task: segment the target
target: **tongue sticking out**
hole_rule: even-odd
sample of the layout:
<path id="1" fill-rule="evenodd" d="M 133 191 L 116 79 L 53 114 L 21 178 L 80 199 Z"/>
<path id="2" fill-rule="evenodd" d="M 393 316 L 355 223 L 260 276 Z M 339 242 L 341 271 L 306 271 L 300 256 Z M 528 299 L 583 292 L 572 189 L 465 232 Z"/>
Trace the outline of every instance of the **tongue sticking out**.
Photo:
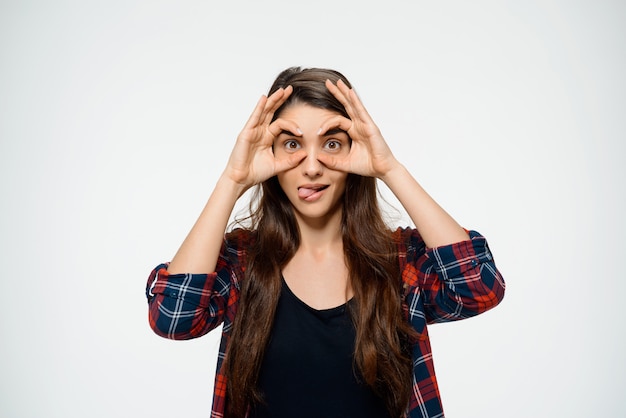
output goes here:
<path id="1" fill-rule="evenodd" d="M 303 187 L 298 189 L 298 194 L 299 198 L 306 198 L 318 191 L 317 189 L 305 188 Z"/>

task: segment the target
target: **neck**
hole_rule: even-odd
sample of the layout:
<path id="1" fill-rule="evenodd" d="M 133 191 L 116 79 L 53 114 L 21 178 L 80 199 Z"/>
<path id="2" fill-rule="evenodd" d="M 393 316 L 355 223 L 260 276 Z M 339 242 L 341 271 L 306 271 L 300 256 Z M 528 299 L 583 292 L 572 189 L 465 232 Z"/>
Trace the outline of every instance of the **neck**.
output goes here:
<path id="1" fill-rule="evenodd" d="M 331 249 L 335 249 L 337 245 L 342 245 L 343 241 L 341 222 L 342 215 L 340 211 L 336 211 L 333 215 L 322 218 L 310 219 L 297 216 L 297 220 L 300 232 L 301 241 L 299 250 L 317 252 Z"/>

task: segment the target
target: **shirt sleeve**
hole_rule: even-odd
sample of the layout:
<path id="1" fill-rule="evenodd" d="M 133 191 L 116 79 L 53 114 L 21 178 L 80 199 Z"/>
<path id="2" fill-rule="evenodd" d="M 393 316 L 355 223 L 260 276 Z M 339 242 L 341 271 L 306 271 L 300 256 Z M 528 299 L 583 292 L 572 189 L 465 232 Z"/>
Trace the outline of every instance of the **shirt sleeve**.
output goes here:
<path id="1" fill-rule="evenodd" d="M 504 296 L 505 283 L 495 264 L 493 256 L 484 237 L 475 231 L 469 231 L 469 240 L 431 249 L 427 248 L 416 230 L 403 230 L 406 240 L 406 247 L 401 255 L 407 258 L 401 263 L 403 282 L 409 287 L 407 300 L 411 316 L 421 316 L 427 323 L 444 322 L 468 318 L 484 312 L 498 305 Z"/>
<path id="2" fill-rule="evenodd" d="M 149 324 L 156 334 L 171 339 L 188 339 L 200 337 L 218 326 L 233 312 L 238 301 L 241 280 L 244 273 L 244 264 L 249 243 L 249 234 L 240 233 L 231 233 L 225 237 L 217 263 L 215 272 L 208 274 L 171 274 L 167 271 L 168 263 L 161 264 L 151 271 L 145 291 L 149 307 Z"/>

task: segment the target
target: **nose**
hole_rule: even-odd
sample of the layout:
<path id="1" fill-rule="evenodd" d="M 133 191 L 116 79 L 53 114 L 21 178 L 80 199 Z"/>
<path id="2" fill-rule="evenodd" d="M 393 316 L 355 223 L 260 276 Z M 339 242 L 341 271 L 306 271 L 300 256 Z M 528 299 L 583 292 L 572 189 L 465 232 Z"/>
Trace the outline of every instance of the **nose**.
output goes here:
<path id="1" fill-rule="evenodd" d="M 309 151 L 306 157 L 302 162 L 303 173 L 309 177 L 316 177 L 322 175 L 323 169 L 323 164 L 319 161 L 317 157 L 317 153 L 313 151 Z"/>

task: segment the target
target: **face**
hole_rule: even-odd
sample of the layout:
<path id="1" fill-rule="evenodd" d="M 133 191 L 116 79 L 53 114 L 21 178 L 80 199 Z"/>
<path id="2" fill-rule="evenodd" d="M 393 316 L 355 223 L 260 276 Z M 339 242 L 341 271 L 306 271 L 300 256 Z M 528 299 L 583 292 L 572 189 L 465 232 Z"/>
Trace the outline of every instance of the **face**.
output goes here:
<path id="1" fill-rule="evenodd" d="M 350 141 L 346 132 L 338 129 L 332 129 L 327 132 L 319 132 L 320 128 L 324 122 L 339 115 L 332 111 L 303 104 L 295 104 L 283 110 L 279 117 L 292 123 L 300 129 L 302 135 L 296 136 L 289 132 L 283 131 L 274 142 L 274 154 L 277 159 L 281 159 L 295 152 L 302 150 L 306 153 L 306 157 L 295 167 L 277 175 L 278 181 L 294 208 L 299 221 L 312 220 L 326 222 L 332 218 L 341 216 L 341 204 L 346 185 L 347 173 L 329 169 L 319 160 L 320 156 L 343 157 L 348 155 L 350 148 Z"/>

